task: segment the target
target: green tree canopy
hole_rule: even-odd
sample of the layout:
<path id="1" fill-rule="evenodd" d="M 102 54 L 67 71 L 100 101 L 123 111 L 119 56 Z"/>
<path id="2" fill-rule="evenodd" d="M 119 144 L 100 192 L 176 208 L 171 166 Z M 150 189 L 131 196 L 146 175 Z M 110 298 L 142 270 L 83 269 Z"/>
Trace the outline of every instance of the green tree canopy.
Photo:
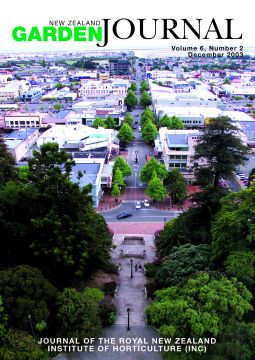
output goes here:
<path id="1" fill-rule="evenodd" d="M 152 104 L 152 100 L 149 94 L 145 91 L 144 91 L 141 96 L 140 99 L 140 104 L 144 107 L 146 107 Z"/>
<path id="2" fill-rule="evenodd" d="M 118 137 L 120 140 L 121 141 L 126 144 L 132 141 L 133 139 L 133 133 L 132 129 L 129 125 L 128 123 L 123 123 L 118 133 Z"/>
<path id="3" fill-rule="evenodd" d="M 110 129 L 114 129 L 116 127 L 116 123 L 113 117 L 109 115 L 109 117 L 108 115 L 105 121 L 106 128 Z"/>
<path id="4" fill-rule="evenodd" d="M 122 156 L 118 156 L 115 161 L 114 164 L 113 169 L 113 173 L 115 173 L 117 169 L 118 168 L 119 168 L 124 178 L 125 177 L 130 176 L 132 172 L 131 169 L 131 168 Z"/>
<path id="5" fill-rule="evenodd" d="M 140 179 L 144 182 L 148 183 L 152 177 L 153 173 L 155 172 L 158 177 L 162 180 L 166 178 L 167 176 L 167 171 L 164 165 L 159 163 L 156 159 L 155 157 L 151 157 L 151 159 L 145 163 L 145 164 L 141 170 L 140 175 Z"/>
<path id="6" fill-rule="evenodd" d="M 255 246 L 255 221 L 254 223 L 255 215 L 255 194 L 253 186 L 251 188 L 234 193 L 230 193 L 221 200 L 222 207 L 217 214 L 212 224 L 212 236 L 213 240 L 212 247 L 214 259 L 222 261 L 233 251 L 237 251 L 254 250 Z"/>
<path id="7" fill-rule="evenodd" d="M 149 87 L 148 83 L 144 80 L 142 80 L 142 82 L 140 84 L 140 91 L 143 92 L 149 89 Z"/>
<path id="8" fill-rule="evenodd" d="M 131 127 L 133 123 L 133 118 L 129 112 L 127 112 L 124 118 L 123 123 L 129 123 L 127 124 Z"/>
<path id="9" fill-rule="evenodd" d="M 83 291 L 79 292 L 72 288 L 66 288 L 57 296 L 57 314 L 60 324 L 59 336 L 82 339 L 85 338 L 93 338 L 99 336 L 101 329 L 101 323 L 99 315 L 99 305 L 103 298 L 104 297 L 103 292 L 95 288 L 87 288 Z"/>
<path id="10" fill-rule="evenodd" d="M 255 280 L 254 276 L 255 274 L 255 257 L 254 253 L 250 250 L 244 250 L 242 251 L 236 251 L 230 252 L 230 253 L 227 257 L 224 263 L 225 270 L 228 275 L 235 277 L 240 281 L 243 282 L 246 286 L 250 287 L 254 284 Z"/>
<path id="11" fill-rule="evenodd" d="M 121 192 L 119 186 L 117 184 L 113 184 L 112 187 L 111 194 L 113 197 L 117 197 L 120 196 Z"/>
<path id="12" fill-rule="evenodd" d="M 160 287 L 166 287 L 183 284 L 189 277 L 194 275 L 200 271 L 205 271 L 209 270 L 210 257 L 211 255 L 210 245 L 206 244 L 194 245 L 189 243 L 172 249 L 169 255 L 163 258 L 163 262 L 161 266 L 156 275 L 156 280 Z"/>
<path id="13" fill-rule="evenodd" d="M 214 176 L 214 186 L 217 188 L 220 176 L 226 177 L 230 175 L 240 164 L 244 164 L 245 160 L 245 155 L 248 151 L 247 147 L 242 143 L 241 139 L 237 135 L 238 128 L 234 125 L 232 120 L 227 117 L 223 116 L 211 120 L 209 124 L 205 128 L 203 135 L 199 139 L 197 144 L 195 147 L 195 153 L 194 160 L 197 161 L 206 160 L 207 168 L 213 172 Z"/>
<path id="14" fill-rule="evenodd" d="M 166 190 L 162 182 L 157 175 L 157 174 L 158 173 L 154 172 L 149 182 L 146 190 L 146 194 L 150 196 L 153 200 L 160 201 L 162 201 L 166 196 Z"/>
<path id="15" fill-rule="evenodd" d="M 26 265 L 22 265 L 14 268 L 10 268 L 6 270 L 0 271 L 0 293 L 2 294 L 5 310 L 8 315 L 8 325 L 14 327 L 24 330 L 29 330 L 29 322 L 28 315 L 30 314 L 35 324 L 43 320 L 47 323 L 48 318 L 50 314 L 50 310 L 49 308 L 54 301 L 57 293 L 56 289 L 51 285 L 49 281 L 44 278 L 40 270 Z"/>
<path id="16" fill-rule="evenodd" d="M 41 348 L 36 339 L 35 339 L 27 332 L 16 329 L 9 329 L 6 335 L 3 340 L 2 346 L 0 346 L 0 358 L 7 360 L 17 359 L 21 360 L 25 359 L 38 360 L 48 360 L 49 356 L 49 352 Z"/>
<path id="17" fill-rule="evenodd" d="M 186 182 L 184 177 L 180 172 L 178 169 L 172 169 L 174 170 L 168 172 L 167 176 L 164 180 L 164 186 L 165 184 L 167 190 L 170 194 L 173 202 L 176 203 L 180 202 L 187 198 L 188 194 Z"/>
<path id="18" fill-rule="evenodd" d="M 179 117 L 175 116 L 174 115 L 171 119 L 171 129 L 184 129 L 185 127 L 182 121 Z"/>
<path id="19" fill-rule="evenodd" d="M 152 121 L 149 121 L 143 125 L 142 130 L 142 136 L 145 141 L 149 143 L 153 142 L 157 137 L 158 136 L 158 132 L 156 126 Z"/>
<path id="20" fill-rule="evenodd" d="M 104 119 L 102 117 L 98 117 L 93 121 L 92 125 L 94 128 L 98 128 L 100 127 L 104 128 L 106 127 L 106 123 Z"/>
<path id="21" fill-rule="evenodd" d="M 144 111 L 142 112 L 141 117 L 141 125 L 144 126 L 145 124 L 146 123 L 150 121 L 153 122 L 155 122 L 155 117 L 152 111 L 152 110 L 149 109 L 149 107 L 146 107 Z"/>
<path id="22" fill-rule="evenodd" d="M 54 109 L 58 111 L 61 110 L 62 106 L 61 104 L 55 104 L 53 107 Z"/>
<path id="23" fill-rule="evenodd" d="M 166 128 L 171 129 L 172 127 L 171 128 L 172 124 L 171 117 L 169 117 L 169 116 L 165 114 L 159 121 L 158 125 L 160 126 L 158 127 L 168 127 Z"/>
<path id="24" fill-rule="evenodd" d="M 184 286 L 175 286 L 162 290 L 157 291 L 155 300 L 146 309 L 146 314 L 150 323 L 157 328 L 159 328 L 161 336 L 168 337 L 191 337 L 216 336 L 222 334 L 228 325 L 232 325 L 239 322 L 248 311 L 252 310 L 250 303 L 252 295 L 243 284 L 234 279 L 228 279 L 223 276 L 218 280 L 206 273 L 200 273 L 194 278 L 189 279 Z"/>
<path id="25" fill-rule="evenodd" d="M 113 184 L 115 184 L 119 186 L 123 186 L 125 185 L 122 172 L 121 172 L 120 168 L 116 168 L 115 172 L 114 173 L 113 180 Z"/>
<path id="26" fill-rule="evenodd" d="M 131 90 L 129 90 L 126 97 L 125 96 L 124 103 L 127 107 L 129 111 L 133 108 L 137 106 L 138 105 L 138 101 L 137 97 L 133 91 Z"/>
<path id="27" fill-rule="evenodd" d="M 17 177 L 17 170 L 15 167 L 15 161 L 13 157 L 10 152 L 9 152 L 5 143 L 2 137 L 0 137 L 0 186 L 2 186 L 7 182 L 10 180 L 15 180 Z"/>
<path id="28" fill-rule="evenodd" d="M 135 82 L 131 82 L 130 88 L 128 88 L 135 92 L 137 90 L 137 86 Z"/>

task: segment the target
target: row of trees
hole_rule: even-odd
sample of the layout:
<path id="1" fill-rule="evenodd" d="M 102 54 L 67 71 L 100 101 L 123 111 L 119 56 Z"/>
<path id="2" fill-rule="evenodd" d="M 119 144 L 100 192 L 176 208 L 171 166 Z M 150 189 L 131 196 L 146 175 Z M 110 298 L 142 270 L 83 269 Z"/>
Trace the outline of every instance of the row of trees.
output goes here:
<path id="1" fill-rule="evenodd" d="M 30 159 L 27 166 L 18 170 L 2 139 L 0 139 L 0 230 L 1 234 L 0 249 L 0 296 L 0 356 L 7 359 L 22 358 L 44 359 L 48 357 L 31 336 L 31 323 L 36 335 L 58 336 L 77 337 L 93 337 L 99 334 L 103 322 L 100 307 L 101 300 L 104 295 L 99 290 L 86 288 L 81 293 L 72 288 L 88 278 L 95 270 L 116 271 L 115 267 L 110 261 L 109 251 L 112 236 L 103 218 L 94 210 L 90 193 L 90 186 L 81 189 L 77 183 L 70 182 L 70 177 L 74 163 L 71 157 L 63 151 L 59 151 L 57 143 L 45 143 L 39 151 L 34 151 L 34 157 Z"/>
<path id="2" fill-rule="evenodd" d="M 94 128 L 98 128 L 100 127 L 110 129 L 115 129 L 116 125 L 117 125 L 115 120 L 112 116 L 108 115 L 106 119 L 101 118 L 103 117 L 98 117 L 94 120 L 92 125 Z"/>
<path id="3" fill-rule="evenodd" d="M 254 239 L 255 231 L 254 220 L 255 190 L 252 185 L 249 189 L 234 193 L 228 193 L 218 186 L 218 176 L 226 176 L 245 160 L 246 148 L 236 134 L 236 129 L 229 118 L 220 118 L 214 120 L 206 129 L 196 148 L 195 159 L 204 159 L 203 166 L 199 162 L 197 167 L 210 169 L 212 176 L 212 184 L 193 197 L 196 206 L 183 213 L 177 218 L 166 223 L 164 229 L 156 237 L 156 242 L 158 261 L 154 266 L 152 289 L 153 302 L 146 309 L 147 320 L 159 329 L 162 336 L 171 337 L 217 337 L 217 344 L 208 348 L 206 359 L 235 360 L 239 359 L 248 360 L 254 359 L 255 327 L 253 305 L 254 300 L 253 296 L 255 280 L 255 254 Z M 177 359 L 174 353 L 167 353 L 165 359 Z M 191 353 L 188 358 L 199 359 L 201 354 Z"/>
<path id="4" fill-rule="evenodd" d="M 164 164 L 160 164 L 153 156 L 143 167 L 141 170 L 140 177 L 142 181 L 148 184 L 146 192 L 152 199 L 157 201 L 161 201 L 165 199 L 167 194 L 171 195 L 171 200 L 175 203 L 181 202 L 186 198 L 188 194 L 187 189 L 186 182 L 183 176 L 178 169 L 174 169 L 171 171 L 167 171 Z"/>
<path id="5" fill-rule="evenodd" d="M 121 192 L 121 188 L 125 186 L 124 178 L 128 176 L 131 176 L 132 172 L 130 167 L 122 156 L 119 156 L 115 161 L 114 163 L 113 172 L 112 190 L 111 192 L 112 196 L 117 197 L 119 196 Z"/>

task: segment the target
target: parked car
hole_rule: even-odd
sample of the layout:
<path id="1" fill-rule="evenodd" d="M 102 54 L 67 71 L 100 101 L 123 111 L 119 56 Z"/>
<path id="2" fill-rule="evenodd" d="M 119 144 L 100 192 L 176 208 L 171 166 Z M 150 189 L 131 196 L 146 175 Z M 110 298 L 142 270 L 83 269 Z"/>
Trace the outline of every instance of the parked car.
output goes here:
<path id="1" fill-rule="evenodd" d="M 117 219 L 122 219 L 127 218 L 132 216 L 132 213 L 125 211 L 123 211 L 123 212 L 118 215 L 117 214 Z"/>
<path id="2" fill-rule="evenodd" d="M 145 207 L 149 207 L 150 205 L 149 201 L 146 199 L 145 199 L 143 203 Z"/>
<path id="3" fill-rule="evenodd" d="M 139 125 L 138 130 L 140 133 L 141 131 L 141 127 Z"/>
<path id="4" fill-rule="evenodd" d="M 135 208 L 137 209 L 141 209 L 141 202 L 136 202 Z"/>

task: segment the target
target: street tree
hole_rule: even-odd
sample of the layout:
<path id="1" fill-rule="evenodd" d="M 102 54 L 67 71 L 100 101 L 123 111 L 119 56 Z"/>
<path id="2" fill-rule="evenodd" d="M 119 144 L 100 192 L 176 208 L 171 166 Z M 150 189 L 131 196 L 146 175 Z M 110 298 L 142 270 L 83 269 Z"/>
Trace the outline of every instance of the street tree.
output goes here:
<path id="1" fill-rule="evenodd" d="M 149 88 L 149 87 L 148 83 L 144 80 L 142 80 L 142 82 L 140 84 L 140 90 L 143 94 L 143 92 L 148 90 Z"/>
<path id="2" fill-rule="evenodd" d="M 173 248 L 168 256 L 164 257 L 162 264 L 156 275 L 156 281 L 159 285 L 161 289 L 163 287 L 165 288 L 171 286 L 178 285 L 180 286 L 186 282 L 188 278 L 194 275 L 200 271 L 209 271 L 210 258 L 211 254 L 210 245 L 204 244 L 194 245 L 190 243 Z"/>
<path id="3" fill-rule="evenodd" d="M 109 115 L 109 117 L 108 115 L 105 121 L 105 124 L 107 129 L 114 129 L 116 127 L 116 123 L 113 117 Z"/>
<path id="4" fill-rule="evenodd" d="M 124 100 L 124 103 L 127 107 L 129 111 L 133 109 L 132 108 L 136 107 L 138 105 L 138 101 L 137 97 L 133 91 L 131 90 L 129 90 Z"/>
<path id="5" fill-rule="evenodd" d="M 119 197 L 121 193 L 120 188 L 117 184 L 113 183 L 112 187 L 111 194 L 113 197 Z"/>
<path id="6" fill-rule="evenodd" d="M 104 119 L 102 117 L 98 117 L 93 121 L 92 125 L 94 128 L 98 128 L 100 127 L 104 128 L 106 127 L 106 123 Z"/>
<path id="7" fill-rule="evenodd" d="M 167 177 L 167 171 L 164 165 L 159 163 L 156 159 L 155 157 L 151 157 L 151 159 L 147 161 L 141 170 L 140 175 L 140 179 L 144 182 L 148 183 L 151 179 L 154 173 L 156 173 L 156 174 L 161 181 Z"/>
<path id="8" fill-rule="evenodd" d="M 234 325 L 241 321 L 244 315 L 253 309 L 250 303 L 252 295 L 243 284 L 234 279 L 228 279 L 223 276 L 217 279 L 203 271 L 193 278 L 190 278 L 185 285 L 178 286 L 174 286 L 161 290 L 156 291 L 156 298 L 146 309 L 146 313 L 149 323 L 160 330 L 160 335 L 164 337 L 191 337 L 218 336 L 224 333 L 227 326 Z"/>
<path id="9" fill-rule="evenodd" d="M 28 315 L 30 314 L 35 324 L 43 320 L 47 323 L 50 313 L 50 308 L 56 297 L 57 291 L 51 283 L 44 278 L 40 270 L 26 265 L 22 265 L 16 267 L 0 271 L 0 292 L 3 298 L 4 308 L 8 315 L 8 325 L 12 327 L 28 331 L 30 327 Z"/>
<path id="10" fill-rule="evenodd" d="M 165 114 L 159 121 L 158 125 L 160 126 L 158 127 L 168 127 L 166 128 L 171 129 L 172 124 L 171 117 L 169 117 L 169 116 Z"/>
<path id="11" fill-rule="evenodd" d="M 137 86 L 135 82 L 131 82 L 130 88 L 128 88 L 135 92 L 137 90 Z"/>
<path id="12" fill-rule="evenodd" d="M 142 112 L 141 117 L 141 125 L 144 126 L 148 121 L 152 121 L 154 124 L 155 120 L 155 117 L 151 109 L 148 108 L 150 107 L 146 107 L 144 111 Z"/>
<path id="13" fill-rule="evenodd" d="M 148 184 L 146 191 L 146 194 L 150 196 L 153 200 L 157 201 L 161 201 L 165 199 L 166 195 L 166 190 L 162 183 L 162 182 L 157 175 L 156 172 L 154 172 L 152 177 Z"/>
<path id="14" fill-rule="evenodd" d="M 15 161 L 12 155 L 9 151 L 2 137 L 0 137 L 0 186 L 2 186 L 8 181 L 17 179 L 17 170 L 15 166 Z"/>
<path id="15" fill-rule="evenodd" d="M 181 119 L 178 117 L 174 115 L 174 116 L 171 117 L 171 129 L 184 129 L 184 125 Z"/>
<path id="16" fill-rule="evenodd" d="M 144 108 L 152 104 L 152 100 L 149 94 L 145 91 L 144 91 L 141 96 L 140 99 L 140 103 Z"/>
<path id="17" fill-rule="evenodd" d="M 214 173 L 214 187 L 217 187 L 221 176 L 226 177 L 230 175 L 237 167 L 245 162 L 245 155 L 248 151 L 248 149 L 237 134 L 238 128 L 235 126 L 230 118 L 223 116 L 211 120 L 209 124 L 205 127 L 203 135 L 198 140 L 195 150 L 194 160 L 195 162 L 203 160 L 204 161 L 204 165 L 197 166 L 207 168 Z"/>
<path id="18" fill-rule="evenodd" d="M 74 338 L 81 340 L 85 338 L 96 338 L 100 333 L 102 328 L 99 313 L 99 307 L 100 303 L 103 299 L 104 295 L 102 291 L 96 288 L 87 288 L 83 291 L 79 292 L 73 288 L 65 288 L 62 293 L 59 294 L 57 298 L 57 317 L 60 323 L 59 332 L 59 336 Z"/>
<path id="19" fill-rule="evenodd" d="M 129 123 L 127 124 L 131 127 L 133 123 L 133 118 L 129 112 L 127 112 L 124 118 L 123 123 Z"/>
<path id="20" fill-rule="evenodd" d="M 131 127 L 127 123 L 123 123 L 119 131 L 117 137 L 118 135 L 119 140 L 126 145 L 132 141 L 134 136 L 133 137 L 133 132 Z"/>
<path id="21" fill-rule="evenodd" d="M 164 180 L 164 184 L 171 197 L 171 200 L 175 203 L 181 202 L 187 198 L 188 194 L 186 182 L 184 176 L 180 173 L 179 169 L 172 169 L 174 170 L 168 172 L 167 176 Z"/>
<path id="22" fill-rule="evenodd" d="M 54 110 L 60 111 L 62 107 L 62 105 L 58 103 L 53 106 Z"/>
<path id="23" fill-rule="evenodd" d="M 119 186 L 120 187 L 125 185 L 123 175 L 120 169 L 121 168 L 116 168 L 116 169 L 113 176 L 113 184 L 115 184 Z"/>
<path id="24" fill-rule="evenodd" d="M 142 134 L 143 138 L 147 143 L 151 143 L 156 139 L 158 135 L 158 131 L 155 124 L 151 121 L 148 121 L 142 128 Z"/>
<path id="25" fill-rule="evenodd" d="M 118 168 L 119 168 L 124 178 L 125 177 L 130 176 L 132 173 L 131 168 L 126 161 L 122 156 L 118 156 L 115 161 L 114 164 L 113 169 L 113 173 L 115 173 L 117 169 Z"/>

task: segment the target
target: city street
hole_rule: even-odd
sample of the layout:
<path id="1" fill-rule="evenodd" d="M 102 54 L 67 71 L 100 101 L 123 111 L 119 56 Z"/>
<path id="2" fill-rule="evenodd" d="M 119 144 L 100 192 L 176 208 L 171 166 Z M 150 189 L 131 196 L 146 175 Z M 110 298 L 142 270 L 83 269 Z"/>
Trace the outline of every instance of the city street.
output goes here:
<path id="1" fill-rule="evenodd" d="M 127 201 L 122 204 L 116 208 L 112 210 L 100 212 L 107 222 L 120 222 L 118 223 L 125 222 L 164 222 L 169 220 L 169 219 L 177 217 L 182 212 L 177 210 L 165 210 L 157 209 L 153 207 L 149 208 L 143 208 L 136 210 L 135 205 L 136 201 Z M 124 211 L 127 211 L 132 214 L 132 216 L 121 220 L 117 219 L 117 215 Z"/>

